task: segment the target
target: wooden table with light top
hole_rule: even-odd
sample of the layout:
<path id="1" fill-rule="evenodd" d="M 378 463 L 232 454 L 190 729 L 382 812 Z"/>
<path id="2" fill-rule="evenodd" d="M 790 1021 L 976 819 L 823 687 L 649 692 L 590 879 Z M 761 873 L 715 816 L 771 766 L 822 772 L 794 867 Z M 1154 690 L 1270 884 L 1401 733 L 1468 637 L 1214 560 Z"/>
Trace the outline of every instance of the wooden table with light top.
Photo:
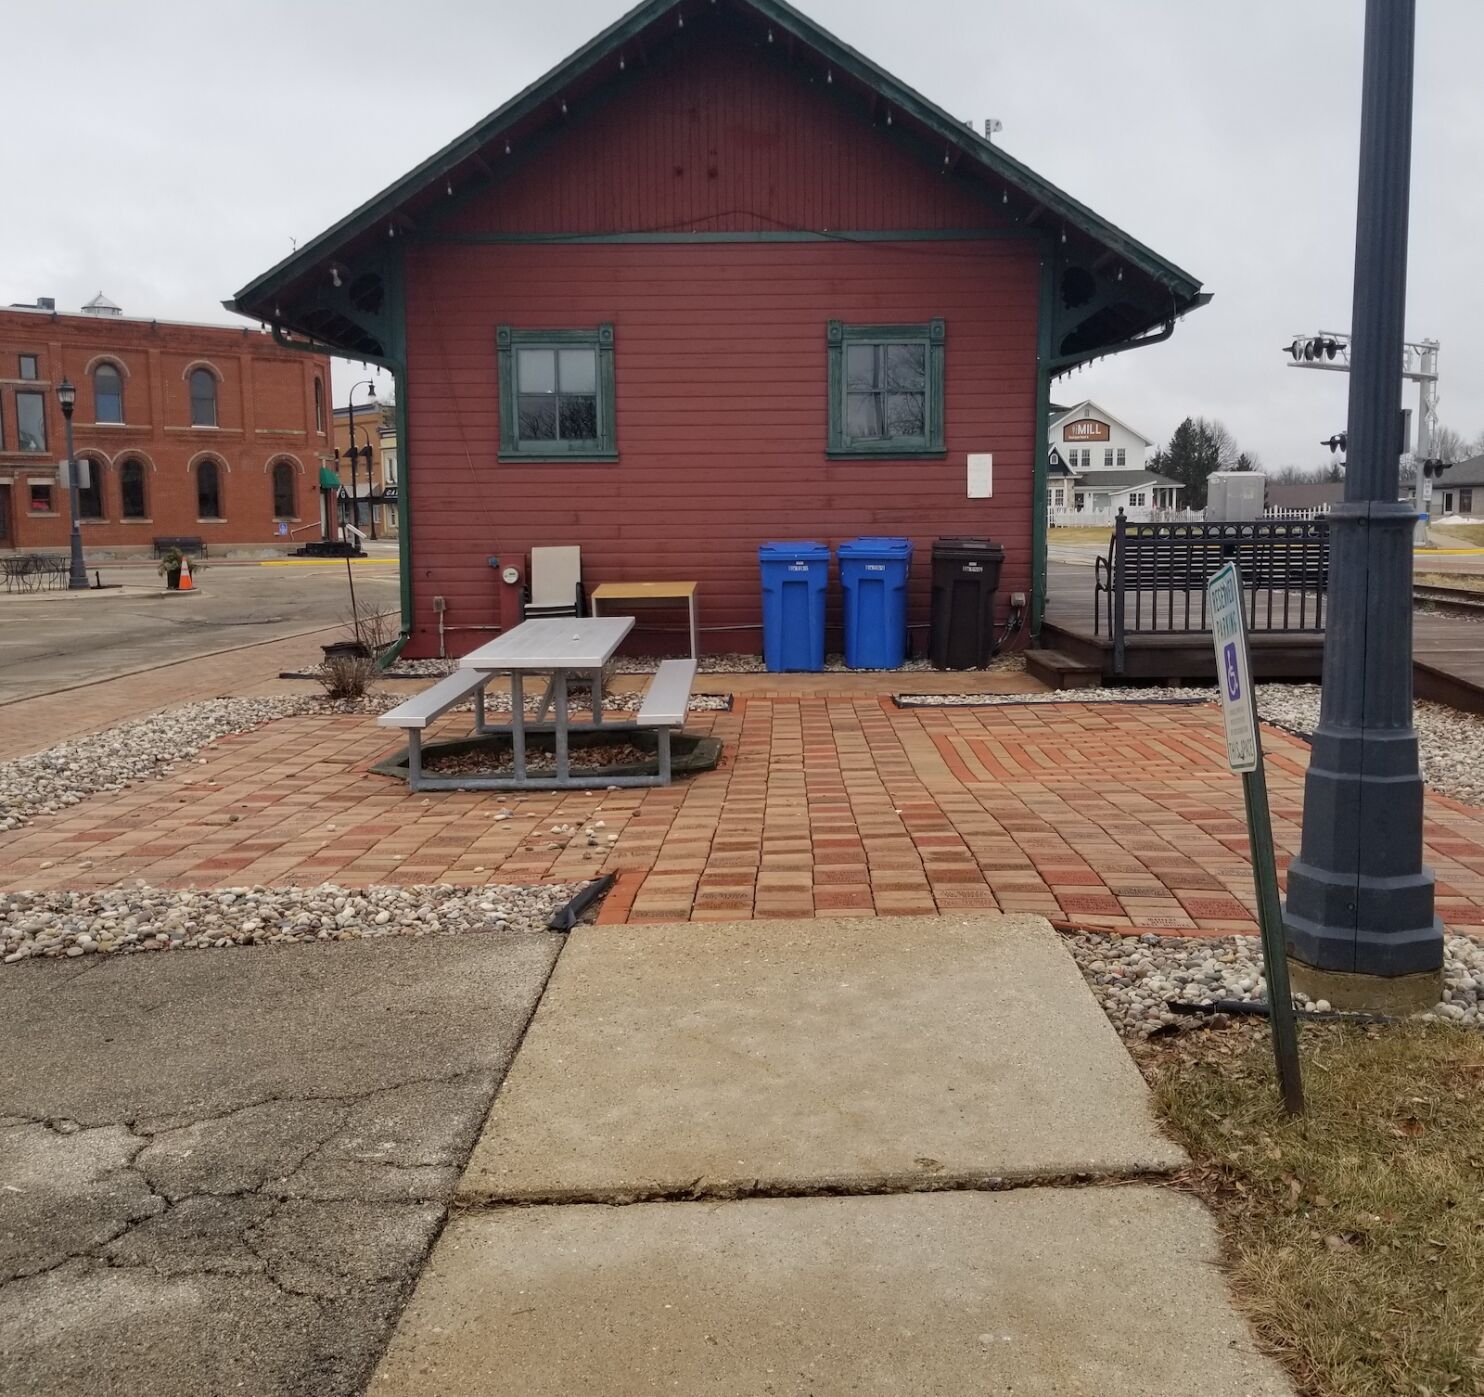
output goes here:
<path id="1" fill-rule="evenodd" d="M 699 632 L 697 612 L 698 583 L 694 581 L 601 582 L 590 594 L 590 603 L 593 616 L 601 615 L 605 603 L 611 604 L 610 609 L 686 605 L 688 616 L 691 659 L 699 659 Z"/>

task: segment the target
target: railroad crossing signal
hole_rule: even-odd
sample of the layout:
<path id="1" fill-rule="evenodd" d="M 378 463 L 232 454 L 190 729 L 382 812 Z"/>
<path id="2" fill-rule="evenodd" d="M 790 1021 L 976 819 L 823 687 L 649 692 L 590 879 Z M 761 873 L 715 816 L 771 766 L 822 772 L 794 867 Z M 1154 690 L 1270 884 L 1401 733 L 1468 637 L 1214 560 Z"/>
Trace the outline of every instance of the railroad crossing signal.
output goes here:
<path id="1" fill-rule="evenodd" d="M 1285 347 L 1295 362 L 1312 362 L 1323 359 L 1334 360 L 1342 349 L 1348 350 L 1348 346 L 1339 339 L 1332 336 L 1322 335 L 1308 338 L 1295 337 L 1291 344 Z"/>

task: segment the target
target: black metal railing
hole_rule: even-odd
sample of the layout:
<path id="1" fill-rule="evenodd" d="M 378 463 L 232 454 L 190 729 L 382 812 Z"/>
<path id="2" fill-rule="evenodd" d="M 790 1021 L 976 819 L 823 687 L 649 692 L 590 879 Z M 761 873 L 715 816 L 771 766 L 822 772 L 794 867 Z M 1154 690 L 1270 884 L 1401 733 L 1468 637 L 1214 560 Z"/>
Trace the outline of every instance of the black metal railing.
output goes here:
<path id="1" fill-rule="evenodd" d="M 1123 674 L 1127 634 L 1196 632 L 1209 631 L 1206 585 L 1211 575 L 1227 560 L 1234 561 L 1241 580 L 1249 632 L 1323 632 L 1329 571 L 1329 528 L 1327 519 L 1188 523 L 1130 523 L 1121 512 L 1116 519 L 1108 555 L 1095 563 L 1094 628 L 1099 635 L 1105 623 L 1113 644 L 1114 674 Z"/>

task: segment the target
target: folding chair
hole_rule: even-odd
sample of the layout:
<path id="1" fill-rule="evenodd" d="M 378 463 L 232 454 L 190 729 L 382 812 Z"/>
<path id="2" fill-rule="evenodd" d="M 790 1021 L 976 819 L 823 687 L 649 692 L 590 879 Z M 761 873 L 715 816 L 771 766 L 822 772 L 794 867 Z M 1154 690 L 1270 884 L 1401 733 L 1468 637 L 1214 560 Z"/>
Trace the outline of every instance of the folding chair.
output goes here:
<path id="1" fill-rule="evenodd" d="M 583 611 L 583 596 L 581 576 L 581 551 L 579 546 L 549 546 L 531 548 L 528 593 L 525 608 L 526 619 L 560 616 L 580 616 Z"/>

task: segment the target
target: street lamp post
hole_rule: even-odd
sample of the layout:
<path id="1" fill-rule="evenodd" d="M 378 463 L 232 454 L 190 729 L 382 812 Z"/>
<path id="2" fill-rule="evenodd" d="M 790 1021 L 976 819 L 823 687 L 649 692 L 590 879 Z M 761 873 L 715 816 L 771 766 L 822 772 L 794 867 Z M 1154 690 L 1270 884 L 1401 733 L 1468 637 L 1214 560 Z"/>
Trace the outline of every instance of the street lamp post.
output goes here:
<path id="1" fill-rule="evenodd" d="M 70 553 L 69 590 L 86 590 L 89 584 L 86 575 L 80 527 L 80 495 L 77 474 L 77 462 L 75 457 L 72 419 L 76 400 L 76 388 L 66 377 L 57 385 L 56 394 L 64 417 L 69 486 L 70 532 Z"/>
<path id="2" fill-rule="evenodd" d="M 1402 429 L 1396 381 L 1403 354 L 1410 166 L 1415 0 L 1367 0 L 1345 497 L 1330 513 L 1331 565 L 1321 708 L 1307 772 L 1301 850 L 1289 869 L 1285 924 L 1295 986 L 1342 1007 L 1408 1007 L 1436 1002 L 1444 938 L 1434 909 L 1434 876 L 1422 863 L 1423 790 L 1412 718 L 1412 536 L 1415 510 L 1397 499 Z"/>
<path id="3" fill-rule="evenodd" d="M 375 400 L 376 381 L 369 379 L 354 384 L 347 395 L 349 451 L 351 472 L 351 520 L 359 527 L 358 506 L 357 462 L 360 454 L 355 443 L 355 410 L 354 393 L 362 387 L 369 389 L 371 402 Z M 366 454 L 368 485 L 368 502 L 371 488 L 371 451 L 368 443 Z M 372 537 L 375 538 L 374 523 L 374 513 L 367 504 L 373 522 Z"/>

